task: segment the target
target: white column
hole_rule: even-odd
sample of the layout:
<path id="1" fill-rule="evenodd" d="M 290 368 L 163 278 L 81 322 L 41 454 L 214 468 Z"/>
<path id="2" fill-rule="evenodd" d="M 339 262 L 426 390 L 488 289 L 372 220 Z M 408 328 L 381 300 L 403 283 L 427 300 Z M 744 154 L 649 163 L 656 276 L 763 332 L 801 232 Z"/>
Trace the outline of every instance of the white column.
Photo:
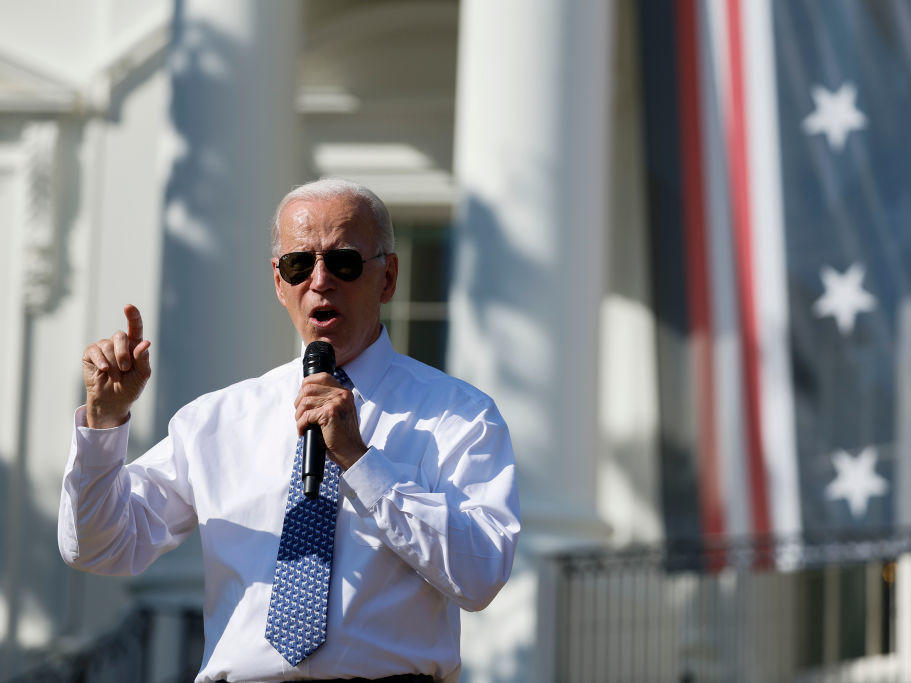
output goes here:
<path id="1" fill-rule="evenodd" d="M 160 432 L 175 410 L 200 394 L 261 372 L 292 357 L 295 351 L 286 314 L 275 301 L 269 257 L 269 223 L 275 204 L 294 183 L 299 182 L 300 154 L 297 137 L 298 119 L 293 107 L 303 22 L 301 2 L 257 2 L 253 0 L 188 0 L 177 5 L 173 54 L 170 65 L 172 89 L 170 110 L 172 161 L 164 201 L 163 285 L 158 368 L 159 392 L 157 425 Z"/>
<path id="2" fill-rule="evenodd" d="M 598 426 L 599 313 L 606 281 L 609 101 L 612 9 L 609 2 L 549 0 L 465 0 L 461 6 L 455 161 L 460 196 L 456 221 L 456 255 L 451 305 L 449 369 L 453 373 L 481 387 L 495 398 L 511 429 L 518 462 L 523 519 L 527 530 L 555 531 L 563 535 L 603 535 L 596 513 L 596 466 L 602 447 Z"/>
<path id="3" fill-rule="evenodd" d="M 168 179 L 163 200 L 162 292 L 156 355 L 152 355 L 157 383 L 155 436 L 165 435 L 168 421 L 178 408 L 201 394 L 262 373 L 299 353 L 287 315 L 275 300 L 270 263 L 270 220 L 275 205 L 293 184 L 301 182 L 297 116 L 294 108 L 303 21 L 302 5 L 299 1 L 261 3 L 254 0 L 188 0 L 177 3 L 174 27 L 174 45 L 169 64 L 171 87 L 170 118 L 167 143 L 171 157 L 165 166 Z M 139 591 L 156 593 L 161 580 L 166 582 L 161 594 L 175 599 L 175 585 L 189 586 L 188 600 L 197 595 L 202 569 L 196 536 L 178 550 L 160 559 L 145 575 Z"/>

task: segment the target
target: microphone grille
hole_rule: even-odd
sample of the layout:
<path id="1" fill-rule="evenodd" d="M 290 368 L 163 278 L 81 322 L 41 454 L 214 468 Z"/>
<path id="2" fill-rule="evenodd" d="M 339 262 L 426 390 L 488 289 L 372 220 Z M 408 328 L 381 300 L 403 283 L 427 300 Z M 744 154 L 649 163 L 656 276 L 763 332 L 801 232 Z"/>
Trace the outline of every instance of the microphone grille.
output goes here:
<path id="1" fill-rule="evenodd" d="M 308 344 L 304 352 L 303 361 L 304 376 L 325 372 L 332 373 L 335 369 L 335 356 L 333 346 L 327 342 L 317 340 Z"/>

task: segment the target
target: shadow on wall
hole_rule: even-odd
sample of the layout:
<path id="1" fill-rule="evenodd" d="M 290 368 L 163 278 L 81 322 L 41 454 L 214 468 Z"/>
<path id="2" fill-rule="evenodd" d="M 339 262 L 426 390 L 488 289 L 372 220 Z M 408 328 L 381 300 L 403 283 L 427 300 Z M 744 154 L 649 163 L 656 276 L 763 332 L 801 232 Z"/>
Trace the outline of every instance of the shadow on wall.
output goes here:
<path id="1" fill-rule="evenodd" d="M 33 488 L 16 476 L 7 462 L 0 461 L 0 491 L 10 491 L 13 486 L 20 487 L 20 524 L 12 528 L 7 524 L 0 524 L 0 556 L 4 561 L 0 563 L 0 624 L 0 672 L 12 674 L 37 661 L 40 651 L 26 655 L 22 652 L 33 643 L 44 644 L 48 639 L 66 628 L 65 620 L 68 615 L 71 597 L 64 574 L 67 570 L 58 553 L 56 542 L 47 542 L 56 538 L 56 519 L 48 517 L 35 505 Z M 6 553 L 11 550 L 16 554 L 12 557 Z"/>
<path id="2" fill-rule="evenodd" d="M 504 338 L 502 343 L 474 349 L 470 355 L 463 350 L 459 368 L 448 364 L 456 374 L 473 372 L 468 381 L 495 380 L 496 386 L 509 386 L 514 397 L 538 395 L 543 390 L 526 366 L 527 354 L 544 351 L 533 337 L 524 333 L 532 324 L 521 317 L 526 314 L 529 294 L 543 303 L 536 315 L 547 316 L 547 283 L 553 275 L 511 245 L 500 217 L 484 200 L 475 195 L 470 195 L 462 202 L 455 249 L 454 284 L 468 283 L 464 296 L 468 317 L 485 338 Z M 533 679 L 534 651 L 535 592 L 533 571 L 520 543 L 510 580 L 497 597 L 484 611 L 463 615 L 463 662 L 462 679 L 468 681 L 502 682 Z M 534 490 L 530 468 L 521 466 L 521 453 L 517 453 L 517 476 L 520 493 Z M 475 358 L 480 365 L 467 367 Z M 511 624 L 507 632 L 502 631 L 505 623 Z M 503 414 L 510 425 L 510 415 Z"/>
<path id="3" fill-rule="evenodd" d="M 34 405 L 33 385 L 35 363 L 35 324 L 38 317 L 56 310 L 72 291 L 74 273 L 70 251 L 75 222 L 81 212 L 80 201 L 83 180 L 78 153 L 84 143 L 85 121 L 77 117 L 68 117 L 52 122 L 38 122 L 38 126 L 58 126 L 52 147 L 44 146 L 29 162 L 25 200 L 26 228 L 23 272 L 26 311 L 21 311 L 22 355 L 16 367 L 19 409 L 13 452 L 0 454 L 0 640 L 0 673 L 15 672 L 29 663 L 24 652 L 31 648 L 44 646 L 48 640 L 68 628 L 69 596 L 64 565 L 57 552 L 56 519 L 43 514 L 30 481 L 29 461 L 33 450 L 29 442 L 30 411 Z M 18 322 L 7 321 L 15 330 Z"/>
<path id="4" fill-rule="evenodd" d="M 264 97 L 274 97 L 261 84 L 270 78 L 268 59 L 256 62 L 260 55 L 207 22 L 187 18 L 185 4 L 178 1 L 175 12 L 174 48 L 169 60 L 172 91 L 170 115 L 176 149 L 165 191 L 158 380 L 155 434 L 164 435 L 169 418 L 180 407 L 201 394 L 267 370 L 276 354 L 276 304 L 269 261 L 269 225 L 271 209 L 287 188 L 277 188 L 266 206 L 260 171 L 269 168 L 269 146 L 257 138 L 255 122 Z M 249 85 L 249 92 L 238 93 L 239 83 Z M 239 333 L 239 322 L 250 334 Z"/>
<path id="5" fill-rule="evenodd" d="M 97 280 L 91 271 L 87 281 L 76 283 L 71 249 L 78 219 L 87 213 L 83 201 L 86 168 L 81 155 L 87 142 L 86 131 L 91 115 L 66 114 L 53 121 L 59 131 L 52 157 L 35 159 L 27 175 L 26 210 L 29 220 L 38 220 L 37 226 L 29 225 L 24 256 L 28 311 L 24 318 L 24 356 L 21 363 L 19 441 L 10 457 L 0 458 L 0 498 L 4 517 L 0 527 L 0 675 L 12 674 L 37 663 L 49 651 L 47 643 L 63 636 L 76 636 L 85 630 L 107 625 L 105 616 L 116 612 L 116 603 L 111 606 L 111 590 L 104 592 L 105 609 L 88 609 L 96 579 L 67 568 L 59 556 L 56 539 L 57 518 L 43 513 L 53 501 L 36 499 L 35 477 L 48 474 L 37 470 L 39 439 L 29 439 L 35 410 L 42 410 L 40 402 L 41 390 L 35 385 L 36 349 L 47 318 L 49 325 L 61 304 L 70 304 L 74 286 L 90 298 L 96 295 Z M 117 121 L 123 101 L 161 66 L 162 56 L 157 56 L 116 86 L 108 119 Z M 73 406 L 83 403 L 85 396 L 81 376 L 76 386 L 65 386 L 63 394 L 72 397 Z M 99 249 L 93 226 L 87 234 L 89 248 Z M 60 417 L 40 422 L 38 429 L 48 428 Z"/>
<path id="6" fill-rule="evenodd" d="M 528 353 L 540 350 L 527 348 L 536 340 L 523 337 L 522 330 L 509 326 L 526 311 L 530 291 L 534 298 L 547 303 L 546 292 L 542 291 L 551 273 L 543 273 L 540 265 L 518 251 L 508 240 L 499 216 L 485 201 L 475 195 L 469 195 L 462 205 L 462 214 L 457 228 L 454 273 L 454 283 L 469 283 L 464 298 L 469 317 L 475 328 L 484 332 L 486 339 L 504 334 L 514 343 L 500 343 L 476 349 L 473 355 L 484 359 L 482 366 L 498 386 L 509 386 L 515 396 L 536 396 L 542 389 L 524 364 Z M 520 490 L 527 490 L 525 469 L 517 467 Z M 447 364 L 457 373 L 465 372 L 465 352 L 457 368 L 451 361 Z M 468 380 L 474 383 L 485 373 L 471 367 L 474 374 Z M 543 310 L 538 314 L 547 316 L 547 311 Z M 510 415 L 505 415 L 508 424 Z"/>

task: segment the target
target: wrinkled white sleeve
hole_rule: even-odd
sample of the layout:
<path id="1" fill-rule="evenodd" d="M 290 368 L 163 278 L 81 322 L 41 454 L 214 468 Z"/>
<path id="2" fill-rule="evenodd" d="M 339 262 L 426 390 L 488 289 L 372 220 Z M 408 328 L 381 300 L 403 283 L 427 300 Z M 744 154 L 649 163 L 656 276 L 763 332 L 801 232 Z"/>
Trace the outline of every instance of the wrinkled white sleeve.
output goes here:
<path id="1" fill-rule="evenodd" d="M 520 527 L 518 495 L 516 487 L 514 455 L 506 424 L 492 402 L 480 406 L 474 420 L 453 414 L 443 415 L 433 432 L 437 451 L 434 463 L 420 463 L 424 472 L 432 468 L 435 481 L 429 486 L 399 479 L 399 471 L 383 451 L 373 447 L 339 479 L 341 492 L 347 496 L 360 516 L 372 518 L 378 527 L 384 543 L 428 582 L 464 609 L 474 611 L 485 608 L 509 578 Z"/>
<path id="2" fill-rule="evenodd" d="M 135 575 L 147 568 L 157 557 L 180 544 L 197 524 L 181 441 L 173 432 L 173 419 L 168 436 L 134 463 L 125 465 L 130 422 L 114 429 L 92 429 L 84 426 L 85 407 L 76 410 L 71 447 L 64 475 L 58 519 L 58 546 L 64 561 L 74 568 L 93 573 L 111 575 Z"/>

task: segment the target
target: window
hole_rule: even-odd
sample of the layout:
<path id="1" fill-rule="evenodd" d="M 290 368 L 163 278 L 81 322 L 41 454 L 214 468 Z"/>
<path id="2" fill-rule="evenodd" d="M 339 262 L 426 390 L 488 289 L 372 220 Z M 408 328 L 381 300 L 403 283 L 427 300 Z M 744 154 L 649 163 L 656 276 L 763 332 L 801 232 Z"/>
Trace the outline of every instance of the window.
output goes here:
<path id="1" fill-rule="evenodd" d="M 382 320 L 388 329 L 393 346 L 399 351 L 444 371 L 448 328 L 448 295 L 451 267 L 450 225 L 444 223 L 422 222 L 396 222 L 394 218 L 396 234 L 396 251 L 399 257 L 399 273 L 396 293 L 391 302 L 383 307 Z"/>

